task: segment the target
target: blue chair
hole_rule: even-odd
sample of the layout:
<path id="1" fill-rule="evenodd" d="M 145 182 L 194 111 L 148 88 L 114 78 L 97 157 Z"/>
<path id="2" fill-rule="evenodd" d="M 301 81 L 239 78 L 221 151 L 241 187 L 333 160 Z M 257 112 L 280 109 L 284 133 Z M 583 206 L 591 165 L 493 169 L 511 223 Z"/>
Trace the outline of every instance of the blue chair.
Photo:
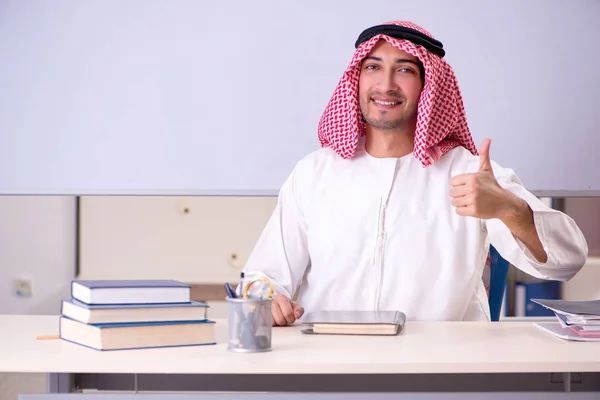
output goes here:
<path id="1" fill-rule="evenodd" d="M 506 284 L 506 280 L 509 267 L 509 262 L 502 258 L 496 249 L 492 246 L 490 246 L 490 256 L 491 260 L 490 267 L 490 275 L 489 304 L 491 320 L 495 322 L 499 320 L 500 313 L 504 296 Z"/>

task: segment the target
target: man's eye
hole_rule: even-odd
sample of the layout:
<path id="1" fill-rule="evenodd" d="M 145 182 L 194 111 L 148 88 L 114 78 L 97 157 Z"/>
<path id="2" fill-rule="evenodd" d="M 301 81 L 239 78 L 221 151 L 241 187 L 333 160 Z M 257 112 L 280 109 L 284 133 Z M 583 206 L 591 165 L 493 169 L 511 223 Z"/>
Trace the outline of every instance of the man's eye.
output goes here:
<path id="1" fill-rule="evenodd" d="M 414 73 L 414 71 L 412 69 L 408 68 L 400 68 L 400 70 L 401 72 Z"/>
<path id="2" fill-rule="evenodd" d="M 378 68 L 374 65 L 366 65 L 365 69 L 373 69 L 371 70 Z"/>

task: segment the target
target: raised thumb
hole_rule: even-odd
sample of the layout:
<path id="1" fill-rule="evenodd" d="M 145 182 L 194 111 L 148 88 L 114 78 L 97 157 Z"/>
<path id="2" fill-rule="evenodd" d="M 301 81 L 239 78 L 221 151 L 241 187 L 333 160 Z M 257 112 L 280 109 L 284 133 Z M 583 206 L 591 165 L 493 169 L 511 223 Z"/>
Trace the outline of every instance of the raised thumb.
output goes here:
<path id="1" fill-rule="evenodd" d="M 490 152 L 491 139 L 487 138 L 482 142 L 481 148 L 479 152 L 480 160 L 480 166 L 479 171 L 491 171 L 492 169 L 490 158 L 489 154 Z"/>

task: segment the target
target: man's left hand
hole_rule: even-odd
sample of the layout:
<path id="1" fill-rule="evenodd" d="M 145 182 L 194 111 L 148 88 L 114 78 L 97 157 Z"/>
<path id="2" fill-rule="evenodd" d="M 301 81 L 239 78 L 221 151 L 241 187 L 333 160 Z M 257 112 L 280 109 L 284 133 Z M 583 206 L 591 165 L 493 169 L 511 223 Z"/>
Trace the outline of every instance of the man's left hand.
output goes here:
<path id="1" fill-rule="evenodd" d="M 546 263 L 548 256 L 537 233 L 533 217 L 533 212 L 527 203 L 522 199 L 499 185 L 493 173 L 489 152 L 491 140 L 485 138 L 480 151 L 480 166 L 478 172 L 458 175 L 450 179 L 450 195 L 457 214 L 463 216 L 469 216 L 484 219 L 496 218 L 501 220 L 515 236 L 526 245 L 538 261 Z"/>
<path id="2" fill-rule="evenodd" d="M 450 181 L 451 188 L 449 193 L 452 199 L 452 204 L 456 209 L 457 214 L 463 216 L 469 216 L 483 219 L 498 218 L 503 218 L 511 208 L 515 201 L 515 196 L 511 193 L 500 186 L 497 181 L 493 172 L 489 154 L 491 140 L 488 137 L 482 144 L 480 152 L 480 165 L 479 170 L 475 173 L 470 173 L 454 176 Z"/>

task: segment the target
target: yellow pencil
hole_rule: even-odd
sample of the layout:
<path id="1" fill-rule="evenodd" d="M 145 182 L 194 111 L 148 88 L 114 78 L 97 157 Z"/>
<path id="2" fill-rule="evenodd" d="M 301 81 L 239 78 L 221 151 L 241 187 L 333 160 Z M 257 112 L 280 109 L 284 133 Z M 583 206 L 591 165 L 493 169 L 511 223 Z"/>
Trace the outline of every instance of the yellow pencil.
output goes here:
<path id="1" fill-rule="evenodd" d="M 45 335 L 41 336 L 37 336 L 36 339 L 37 340 L 49 340 L 60 339 L 60 336 L 58 335 Z"/>

